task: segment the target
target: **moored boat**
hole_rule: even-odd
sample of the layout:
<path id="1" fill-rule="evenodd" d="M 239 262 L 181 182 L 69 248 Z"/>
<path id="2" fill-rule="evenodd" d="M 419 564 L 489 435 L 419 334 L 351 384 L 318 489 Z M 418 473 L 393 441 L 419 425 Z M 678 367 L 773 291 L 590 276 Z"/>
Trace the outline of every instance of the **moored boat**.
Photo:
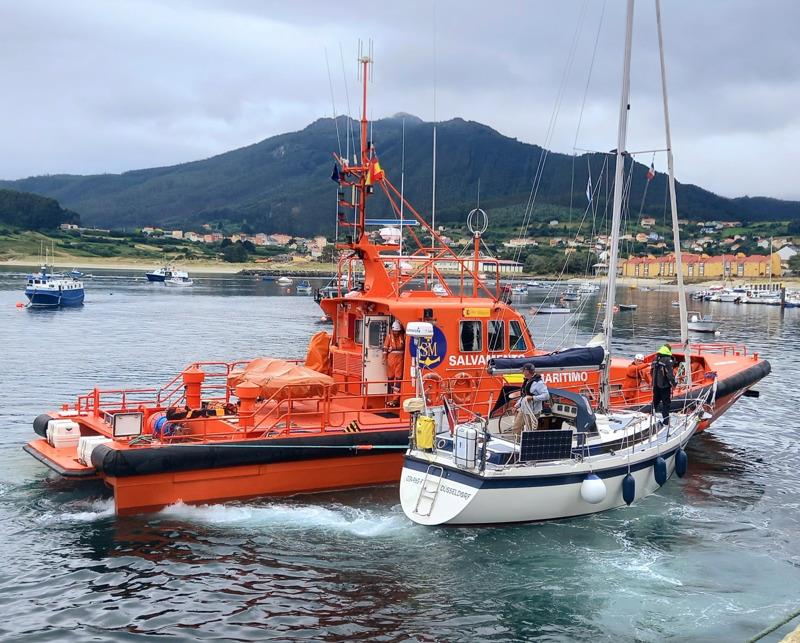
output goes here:
<path id="1" fill-rule="evenodd" d="M 149 282 L 163 282 L 167 279 L 171 277 L 173 269 L 170 265 L 164 265 L 164 266 L 157 268 L 144 274 Z"/>
<path id="2" fill-rule="evenodd" d="M 189 276 L 187 272 L 173 269 L 169 277 L 164 280 L 164 284 L 167 286 L 188 287 L 192 286 L 194 282 Z"/>
<path id="3" fill-rule="evenodd" d="M 25 294 L 29 302 L 29 306 L 39 308 L 52 308 L 78 306 L 84 304 L 85 294 L 83 282 L 70 276 L 52 272 L 47 265 L 43 265 L 39 273 L 27 275 Z"/>
<path id="4" fill-rule="evenodd" d="M 688 322 L 688 330 L 696 332 L 713 333 L 717 331 L 720 326 L 720 322 L 715 321 L 711 315 L 705 315 L 699 312 L 690 312 Z"/>
<path id="5" fill-rule="evenodd" d="M 296 290 L 297 294 L 312 294 L 313 289 L 309 280 L 303 280 L 297 285 Z"/>

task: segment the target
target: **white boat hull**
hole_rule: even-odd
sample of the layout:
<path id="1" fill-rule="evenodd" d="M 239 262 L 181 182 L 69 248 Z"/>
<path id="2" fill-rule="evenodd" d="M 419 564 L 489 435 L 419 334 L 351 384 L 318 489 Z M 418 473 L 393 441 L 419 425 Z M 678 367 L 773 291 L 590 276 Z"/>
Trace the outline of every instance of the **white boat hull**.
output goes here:
<path id="1" fill-rule="evenodd" d="M 602 471 L 594 471 L 602 478 L 608 492 L 604 500 L 595 504 L 585 501 L 580 494 L 583 480 L 591 471 L 586 467 L 575 465 L 573 476 L 579 478 L 572 482 L 531 486 L 495 488 L 487 487 L 477 488 L 469 484 L 447 479 L 443 482 L 431 513 L 425 517 L 427 509 L 424 505 L 415 511 L 425 473 L 405 465 L 402 473 L 400 491 L 401 504 L 406 515 L 415 522 L 425 525 L 449 524 L 453 525 L 494 524 L 543 521 L 580 516 L 622 507 L 626 505 L 622 491 L 622 479 L 629 473 L 625 470 L 605 478 Z M 653 494 L 660 486 L 655 480 L 654 468 L 652 464 L 638 470 L 630 470 L 635 480 L 635 502 Z M 673 475 L 675 467 L 675 452 L 665 459 L 668 478 Z"/>
<path id="2" fill-rule="evenodd" d="M 688 324 L 688 330 L 695 332 L 701 332 L 712 333 L 717 331 L 720 325 L 718 322 L 708 321 L 703 321 L 693 322 L 689 321 Z"/>
<path id="3" fill-rule="evenodd" d="M 664 457 L 667 480 L 675 471 L 675 457 L 678 450 L 683 448 L 693 434 L 698 423 L 689 419 L 674 433 L 632 453 L 627 450 L 562 461 L 496 468 L 489 466 L 482 472 L 476 468 L 468 469 L 457 467 L 450 458 L 411 449 L 406 456 L 400 482 L 400 501 L 405 514 L 414 522 L 424 525 L 458 525 L 530 522 L 566 518 L 596 513 L 624 506 L 623 480 L 629 472 L 635 480 L 634 502 L 653 494 L 660 486 L 656 479 L 655 466 L 657 458 Z M 598 476 L 605 484 L 605 496 L 597 502 L 590 502 L 583 497 L 582 484 L 591 473 Z"/>

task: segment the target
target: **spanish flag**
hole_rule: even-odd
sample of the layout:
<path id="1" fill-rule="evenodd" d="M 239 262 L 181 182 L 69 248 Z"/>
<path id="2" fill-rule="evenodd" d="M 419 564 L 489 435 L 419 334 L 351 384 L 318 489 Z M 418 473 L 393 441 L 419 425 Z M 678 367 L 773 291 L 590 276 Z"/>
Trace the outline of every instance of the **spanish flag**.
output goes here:
<path id="1" fill-rule="evenodd" d="M 377 159 L 372 159 L 367 179 L 367 185 L 371 184 L 376 181 L 381 181 L 384 177 L 384 173 Z"/>

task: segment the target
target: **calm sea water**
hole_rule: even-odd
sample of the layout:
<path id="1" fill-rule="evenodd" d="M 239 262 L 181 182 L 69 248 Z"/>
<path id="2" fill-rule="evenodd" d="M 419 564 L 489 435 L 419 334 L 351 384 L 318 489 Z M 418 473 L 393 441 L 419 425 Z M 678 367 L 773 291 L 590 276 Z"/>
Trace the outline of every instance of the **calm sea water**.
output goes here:
<path id="1" fill-rule="evenodd" d="M 800 311 L 705 303 L 724 324 L 721 340 L 744 342 L 770 359 L 774 373 L 758 387 L 762 397 L 744 399 L 689 446 L 689 474 L 633 507 L 586 518 L 512 527 L 427 529 L 410 524 L 400 511 L 396 487 L 195 507 L 176 505 L 153 515 L 116 518 L 107 492 L 97 483 L 74 485 L 60 481 L 20 449 L 32 435 L 31 419 L 95 386 L 159 385 L 192 360 L 225 360 L 266 355 L 303 357 L 309 336 L 321 328 L 318 309 L 310 297 L 297 297 L 274 284 L 230 278 L 198 278 L 194 289 L 174 290 L 126 278 L 99 275 L 88 281 L 85 307 L 60 311 L 21 310 L 23 277 L 0 271 L 0 427 L 0 638 L 17 641 L 125 640 L 147 633 L 169 640 L 503 640 L 584 641 L 743 640 L 800 606 L 800 448 L 798 340 L 800 336 Z M 670 306 L 674 293 L 620 289 L 620 300 L 639 303 L 637 312 L 617 316 L 617 345 L 620 352 L 648 351 L 678 332 L 677 310 Z M 538 318 L 531 323 L 539 343 L 557 347 L 587 340 L 595 330 L 596 308 L 590 303 L 574 325 L 563 318 Z M 526 307 L 541 298 L 533 292 L 517 304 Z M 787 625 L 767 640 L 775 640 L 792 628 Z"/>

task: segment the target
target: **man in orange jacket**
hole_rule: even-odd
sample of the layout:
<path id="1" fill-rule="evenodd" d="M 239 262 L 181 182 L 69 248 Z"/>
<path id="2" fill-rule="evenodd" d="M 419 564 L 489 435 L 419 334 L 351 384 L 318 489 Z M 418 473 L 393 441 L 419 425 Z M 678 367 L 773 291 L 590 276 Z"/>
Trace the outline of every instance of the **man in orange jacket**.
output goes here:
<path id="1" fill-rule="evenodd" d="M 623 394 L 627 394 L 635 398 L 639 390 L 645 389 L 649 390 L 652 383 L 650 371 L 651 365 L 645 362 L 643 354 L 636 354 L 633 361 L 627 368 Z"/>
<path id="2" fill-rule="evenodd" d="M 395 320 L 392 324 L 390 333 L 387 334 L 384 346 L 384 351 L 387 356 L 387 375 L 390 398 L 387 405 L 391 407 L 396 407 L 399 403 L 399 395 L 401 384 L 403 377 L 403 367 L 405 351 L 405 337 L 402 326 L 399 321 Z"/>

